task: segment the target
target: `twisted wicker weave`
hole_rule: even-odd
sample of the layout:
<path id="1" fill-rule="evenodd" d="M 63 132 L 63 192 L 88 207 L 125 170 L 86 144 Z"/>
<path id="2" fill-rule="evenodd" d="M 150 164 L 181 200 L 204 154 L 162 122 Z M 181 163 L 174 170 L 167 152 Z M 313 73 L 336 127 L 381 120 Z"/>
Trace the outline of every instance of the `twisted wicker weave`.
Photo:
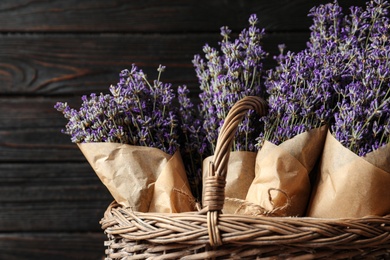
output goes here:
<path id="1" fill-rule="evenodd" d="M 162 213 L 147 213 L 135 212 L 128 208 L 124 208 L 113 202 L 107 209 L 101 222 L 102 227 L 108 237 L 106 254 L 108 259 L 390 259 L 390 215 L 384 216 L 371 216 L 355 219 L 324 219 L 281 217 L 253 216 L 220 213 L 224 202 L 224 190 L 227 165 L 233 138 L 238 125 L 248 110 L 254 108 L 260 115 L 265 113 L 266 104 L 262 99 L 255 97 L 246 97 L 237 103 L 230 111 L 221 130 L 217 143 L 214 160 L 210 167 L 210 174 L 207 178 L 205 188 L 204 208 L 198 212 L 166 214 Z"/>

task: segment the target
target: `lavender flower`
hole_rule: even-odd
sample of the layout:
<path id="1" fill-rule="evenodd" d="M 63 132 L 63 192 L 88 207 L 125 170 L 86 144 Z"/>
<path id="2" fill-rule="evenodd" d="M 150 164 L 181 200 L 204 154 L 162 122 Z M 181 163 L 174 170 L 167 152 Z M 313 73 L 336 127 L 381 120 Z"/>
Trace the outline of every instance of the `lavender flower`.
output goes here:
<path id="1" fill-rule="evenodd" d="M 200 200 L 202 192 L 202 163 L 204 158 L 211 153 L 207 150 L 208 148 L 206 134 L 202 126 L 202 122 L 198 115 L 196 108 L 190 98 L 188 97 L 190 93 L 186 85 L 178 86 L 178 96 L 177 94 L 179 105 L 179 121 L 181 132 L 181 145 L 180 143 L 182 157 L 194 196 Z"/>
<path id="2" fill-rule="evenodd" d="M 266 79 L 265 85 L 269 96 L 268 100 L 269 108 L 268 116 L 263 118 L 264 124 L 264 133 L 261 133 L 258 139 L 258 147 L 261 148 L 265 140 L 267 140 L 277 145 L 303 132 L 322 126 L 328 122 L 334 105 L 333 103 L 334 93 L 333 87 L 336 75 L 332 64 L 326 56 L 307 49 L 297 53 L 288 52 L 284 55 L 284 46 L 280 46 L 282 53 L 276 58 L 278 65 L 274 70 L 270 70 Z"/>
<path id="3" fill-rule="evenodd" d="M 79 111 L 71 108 L 65 103 L 58 102 L 54 107 L 59 111 L 63 113 L 68 120 L 64 133 L 70 135 L 72 142 L 78 143 L 87 142 L 115 142 L 136 145 L 146 146 L 158 148 L 167 153 L 173 154 L 179 146 L 178 139 L 178 121 L 175 107 L 173 105 L 174 94 L 170 84 L 165 84 L 160 81 L 160 77 L 165 67 L 160 65 L 158 69 L 158 78 L 151 84 L 147 79 L 146 75 L 134 65 L 130 70 L 123 70 L 120 74 L 120 79 L 117 84 L 110 87 L 110 94 L 101 95 L 91 94 L 89 98 L 86 95 L 82 97 L 82 104 Z"/>
<path id="4" fill-rule="evenodd" d="M 333 135 L 346 147 L 360 156 L 364 155 L 390 142 L 389 130 L 390 107 L 389 109 L 390 95 L 389 67 L 390 63 L 390 46 L 389 42 L 390 30 L 388 11 L 389 5 L 386 1 L 377 0 L 366 3 L 365 9 L 351 6 L 349 15 L 344 15 L 336 2 L 313 9 L 314 16 L 320 21 L 330 16 L 331 10 L 338 10 L 338 14 L 330 22 L 338 25 L 333 27 L 316 26 L 316 33 L 312 35 L 312 42 L 319 42 L 320 35 L 327 34 L 332 36 L 326 41 L 334 43 L 335 47 L 334 51 L 342 57 L 345 62 L 339 66 L 339 74 L 340 84 L 335 86 L 338 101 L 334 113 L 334 117 L 331 127 Z"/>
<path id="5" fill-rule="evenodd" d="M 277 57 L 278 66 L 269 72 L 265 85 L 269 94 L 270 117 L 264 119 L 265 123 L 265 132 L 259 137 L 259 147 L 266 139 L 278 144 L 300 133 L 325 124 L 329 125 L 332 133 L 342 144 L 361 156 L 370 152 L 389 142 L 389 122 L 390 114 L 389 101 L 390 97 L 389 74 L 390 57 L 388 3 L 381 0 L 376 0 L 367 3 L 366 9 L 351 6 L 349 15 L 344 15 L 341 8 L 336 1 L 331 4 L 321 5 L 312 9 L 309 14 L 313 19 L 313 24 L 310 28 L 311 36 L 306 49 L 298 53 L 292 53 L 282 54 Z"/>
<path id="6" fill-rule="evenodd" d="M 223 40 L 219 42 L 220 51 L 206 44 L 203 48 L 206 60 L 202 59 L 200 55 L 195 55 L 193 62 L 200 86 L 201 94 L 199 95 L 201 102 L 199 110 L 203 118 L 203 126 L 207 134 L 207 140 L 209 141 L 211 151 L 214 152 L 214 150 L 219 131 L 231 107 L 239 100 L 245 96 L 252 95 L 264 95 L 261 79 L 263 72 L 263 61 L 267 54 L 262 48 L 261 43 L 264 33 L 264 29 L 256 28 L 257 16 L 253 14 L 249 19 L 249 28 L 241 31 L 238 38 L 234 40 L 230 40 L 231 30 L 225 26 L 221 28 L 221 33 Z M 256 125 L 259 119 L 245 119 L 242 123 L 235 139 L 235 150 L 255 151 L 254 142 L 260 128 Z M 252 110 L 249 114 L 254 114 Z"/>

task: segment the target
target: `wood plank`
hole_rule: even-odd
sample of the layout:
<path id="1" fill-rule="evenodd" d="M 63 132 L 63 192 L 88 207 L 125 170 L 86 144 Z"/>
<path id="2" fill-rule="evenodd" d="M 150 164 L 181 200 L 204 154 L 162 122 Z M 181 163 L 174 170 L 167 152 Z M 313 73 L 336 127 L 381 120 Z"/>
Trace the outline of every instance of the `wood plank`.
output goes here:
<path id="1" fill-rule="evenodd" d="M 36 161 L 34 162 L 56 161 L 60 162 L 69 161 L 83 161 L 85 160 L 78 148 L 75 144 L 70 143 L 70 138 L 60 133 L 60 128 L 46 129 L 37 129 L 31 128 L 26 130 L 4 131 L 0 131 L 0 162 L 29 162 Z"/>
<path id="2" fill-rule="evenodd" d="M 20 231 L 39 232 L 44 231 L 49 232 L 53 231 L 74 232 L 88 232 L 100 230 L 99 222 L 103 216 L 106 208 L 108 207 L 109 203 L 92 200 L 90 201 L 61 201 L 36 202 L 32 203 L 27 201 L 18 203 L 2 203 L 0 215 L 0 230 L 3 232 L 16 232 Z"/>
<path id="3" fill-rule="evenodd" d="M 11 98 L 0 98 L 0 162 L 15 161 L 19 162 L 40 161 L 85 161 L 81 153 L 78 149 L 76 145 L 71 143 L 69 137 L 61 133 L 61 129 L 66 125 L 66 119 L 57 111 L 53 107 L 58 98 L 45 98 L 37 97 L 33 98 L 17 97 Z M 71 99 L 76 103 L 80 104 L 80 97 Z M 72 106 L 77 106 L 71 102 Z"/>
<path id="4" fill-rule="evenodd" d="M 83 231 L 87 232 L 100 230 L 99 222 L 103 215 L 105 210 L 113 199 L 106 188 L 100 181 L 87 162 L 83 163 L 45 163 L 8 164 L 6 163 L 0 163 L 0 232 L 30 231 L 52 231 L 54 230 L 68 232 Z"/>
<path id="5" fill-rule="evenodd" d="M 56 201 L 61 202 L 65 201 L 74 202 L 89 201 L 93 200 L 106 202 L 111 202 L 112 198 L 108 191 L 98 178 L 89 164 L 86 161 L 81 163 L 22 163 L 18 164 L 8 163 L 0 163 L 0 203 L 27 202 L 45 202 Z"/>
<path id="6" fill-rule="evenodd" d="M 0 31 L 38 31 L 109 32 L 202 32 L 217 31 L 222 25 L 227 25 L 234 29 L 238 29 L 247 24 L 247 20 L 250 14 L 257 13 L 263 26 L 272 31 L 301 30 L 307 30 L 310 23 L 307 14 L 311 7 L 316 4 L 331 2 L 323 0 L 314 2 L 304 0 L 288 1 L 283 0 L 269 1 L 237 1 L 233 0 L 219 1 L 196 0 L 186 1 L 171 0 L 167 1 L 152 0 L 148 1 L 133 1 L 117 0 L 113 1 L 97 0 L 69 0 L 65 2 L 60 0 L 43 1 L 37 0 L 2 0 L 0 4 Z M 346 7 L 352 5 L 363 5 L 365 1 L 343 0 L 341 5 Z"/>
<path id="7" fill-rule="evenodd" d="M 107 91 L 108 87 L 118 81 L 118 74 L 123 69 L 131 67 L 131 64 L 135 63 L 153 78 L 157 73 L 156 69 L 160 63 L 168 68 L 162 79 L 166 82 L 176 83 L 189 81 L 189 75 L 194 75 L 191 60 L 195 50 L 200 50 L 204 39 L 202 37 L 196 40 L 191 37 L 171 35 L 167 36 L 157 35 L 120 35 L 116 34 L 96 35 L 54 35 L 14 35 L 0 36 L 0 80 L 0 93 L 7 94 L 81 94 L 93 91 Z"/>
<path id="8" fill-rule="evenodd" d="M 105 250 L 104 241 L 106 238 L 103 232 L 85 233 L 61 233 L 57 232 L 55 233 L 0 233 L 0 246 L 1 250 L 0 255 L 0 259 L 15 260 L 47 259 L 66 260 L 96 259 L 95 260 L 103 259 Z"/>
<path id="9" fill-rule="evenodd" d="M 164 64 L 167 68 L 162 77 L 163 82 L 171 83 L 175 86 L 185 84 L 193 88 L 198 84 L 192 62 L 194 54 L 202 54 L 202 46 L 207 43 L 218 48 L 219 34 L 214 34 L 188 35 L 167 35 L 155 34 L 151 35 L 131 34 L 76 35 L 68 34 L 63 35 L 53 34 L 0 35 L 0 94 L 39 95 L 62 95 L 66 94 L 79 95 L 94 92 L 107 92 L 109 85 L 118 83 L 118 74 L 122 69 L 129 68 L 134 63 L 149 75 L 149 79 L 154 79 L 157 74 L 156 70 L 159 64 Z M 264 49 L 270 53 L 270 58 L 267 62 L 268 67 L 272 62 L 272 56 L 277 54 L 277 44 L 286 43 L 290 50 L 297 51 L 305 47 L 305 43 L 308 38 L 308 33 L 278 33 L 268 35 L 264 40 Z"/>

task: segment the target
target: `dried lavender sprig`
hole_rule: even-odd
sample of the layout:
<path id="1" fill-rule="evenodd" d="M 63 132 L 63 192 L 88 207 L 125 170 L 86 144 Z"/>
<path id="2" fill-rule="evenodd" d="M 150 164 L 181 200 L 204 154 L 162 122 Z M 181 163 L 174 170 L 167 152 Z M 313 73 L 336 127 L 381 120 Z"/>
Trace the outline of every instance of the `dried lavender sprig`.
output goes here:
<path id="1" fill-rule="evenodd" d="M 260 29 L 256 27 L 258 17 L 254 14 L 249 17 L 249 28 L 242 30 L 237 39 L 233 40 L 230 39 L 231 30 L 225 26 L 221 28 L 221 33 L 223 40 L 219 42 L 220 51 L 206 44 L 203 49 L 206 60 L 202 59 L 200 55 L 195 55 L 193 61 L 201 92 L 199 96 L 201 101 L 200 110 L 204 122 L 203 126 L 207 134 L 212 153 L 214 151 L 219 131 L 226 117 L 228 112 L 234 104 L 245 96 L 251 95 L 262 96 L 264 92 L 261 79 L 263 75 L 263 61 L 268 54 L 263 50 L 261 42 L 264 35 L 264 29 Z M 235 141 L 234 149 L 239 150 L 254 151 L 255 136 L 259 133 L 258 119 L 244 120 L 238 131 Z"/>
<path id="2" fill-rule="evenodd" d="M 389 5 L 385 0 L 367 1 L 365 9 L 356 7 L 350 7 L 351 14 L 338 17 L 341 25 L 338 32 L 340 36 L 337 45 L 338 52 L 343 53 L 348 61 L 340 76 L 345 79 L 341 85 L 336 88 L 338 99 L 334 122 L 331 129 L 336 138 L 346 147 L 360 156 L 375 150 L 389 142 L 388 124 L 390 116 L 389 99 L 390 80 L 389 76 L 390 70 L 389 18 L 388 13 Z M 329 12 L 319 10 L 326 16 Z M 338 6 L 337 2 L 327 6 Z M 326 8 L 321 6 L 318 8 Z"/>
<path id="3" fill-rule="evenodd" d="M 181 136 L 182 138 L 180 147 L 184 164 L 186 169 L 187 174 L 194 196 L 199 200 L 201 200 L 202 188 L 202 163 L 204 158 L 211 153 L 206 149 L 208 148 L 206 134 L 203 128 L 201 119 L 193 103 L 189 97 L 190 92 L 186 85 L 178 86 L 177 94 L 179 105 L 179 122 L 181 130 Z"/>
<path id="4" fill-rule="evenodd" d="M 144 143 L 148 146 L 159 148 L 164 151 L 170 154 L 174 153 L 178 145 L 177 141 L 178 137 L 177 129 L 178 125 L 177 117 L 173 103 L 175 96 L 171 84 L 165 84 L 160 81 L 160 76 L 166 67 L 161 66 L 157 69 L 159 73 L 157 78 L 151 85 L 142 70 L 138 70 L 134 64 L 131 70 L 122 70 L 120 82 L 115 86 L 111 86 L 110 90 L 115 99 L 119 104 L 120 110 L 133 120 L 131 120 L 133 127 L 138 130 L 138 139 L 140 143 Z"/>
<path id="5" fill-rule="evenodd" d="M 59 102 L 54 106 L 57 110 L 63 113 L 68 122 L 63 132 L 71 136 L 72 142 L 80 143 L 85 142 L 114 142 L 153 147 L 158 148 L 167 153 L 173 154 L 179 146 L 178 139 L 178 121 L 175 108 L 173 104 L 173 100 L 175 96 L 170 84 L 165 84 L 160 81 L 160 76 L 165 67 L 160 65 L 158 69 L 158 78 L 151 84 L 147 79 L 146 75 L 134 65 L 128 70 L 123 70 L 120 74 L 120 79 L 118 83 L 110 87 L 110 94 L 100 95 L 92 94 L 88 97 L 82 96 L 82 104 L 79 111 L 71 108 L 65 103 Z"/>
<path id="6" fill-rule="evenodd" d="M 334 95 L 332 87 L 334 83 L 334 71 L 331 64 L 325 57 L 309 50 L 304 50 L 297 53 L 288 52 L 283 54 L 284 46 L 280 46 L 281 53 L 276 59 L 279 65 L 274 69 L 270 70 L 266 79 L 265 85 L 269 96 L 268 101 L 269 107 L 268 116 L 263 118 L 264 124 L 264 133 L 260 134 L 257 145 L 260 149 L 266 140 L 278 145 L 279 144 L 303 132 L 322 126 L 328 122 L 333 108 L 332 100 Z"/>
<path id="7" fill-rule="evenodd" d="M 127 142 L 127 137 L 122 130 L 124 126 L 118 116 L 118 111 L 116 108 L 117 105 L 111 96 L 102 94 L 98 95 L 92 93 L 89 97 L 85 96 L 82 97 L 82 104 L 79 110 L 71 108 L 65 103 L 59 102 L 54 106 L 58 111 L 62 112 L 64 116 L 68 121 L 65 128 L 62 132 L 71 136 L 71 141 L 76 143 L 87 142 L 105 142 L 109 141 L 116 142 Z"/>
<path id="8" fill-rule="evenodd" d="M 345 16 L 337 2 L 313 8 L 310 14 L 313 18 L 313 24 L 310 28 L 312 32 L 307 49 L 297 54 L 288 53 L 277 57 L 279 65 L 275 70 L 270 72 L 266 83 L 267 89 L 270 93 L 270 117 L 266 120 L 265 133 L 259 137 L 260 146 L 263 140 L 273 139 L 274 143 L 279 143 L 301 132 L 324 123 L 331 125 L 331 130 L 338 140 L 353 151 L 362 156 L 371 151 L 389 142 L 388 128 L 389 116 L 389 32 L 388 3 L 381 0 L 367 2 L 366 10 L 356 7 L 350 7 L 350 16 Z M 300 90 L 306 88 L 315 96 L 303 95 Z M 304 115 L 314 115 L 315 123 Z M 318 63 L 322 66 L 311 66 Z"/>

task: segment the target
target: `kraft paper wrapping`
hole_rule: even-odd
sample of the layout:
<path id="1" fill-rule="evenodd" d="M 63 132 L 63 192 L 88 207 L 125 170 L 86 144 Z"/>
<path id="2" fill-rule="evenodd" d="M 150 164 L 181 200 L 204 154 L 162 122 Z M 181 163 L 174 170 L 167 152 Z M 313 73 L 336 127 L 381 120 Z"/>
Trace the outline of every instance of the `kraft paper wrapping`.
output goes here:
<path id="1" fill-rule="evenodd" d="M 162 212 L 167 213 L 195 211 L 195 199 L 192 195 L 184 166 L 179 152 L 177 151 L 168 162 L 156 181 L 154 187 L 154 194 L 149 208 L 149 212 Z"/>
<path id="2" fill-rule="evenodd" d="M 134 211 L 145 212 L 152 210 L 155 212 L 179 212 L 192 211 L 194 208 L 194 199 L 191 193 L 179 151 L 172 156 L 154 148 L 115 143 L 80 143 L 78 146 L 93 169 L 99 178 L 109 191 L 117 203 L 125 207 L 131 207 Z"/>
<path id="3" fill-rule="evenodd" d="M 257 154 L 255 168 L 255 177 L 248 191 L 246 198 L 247 201 L 260 206 L 268 211 L 281 216 L 300 216 L 304 215 L 310 195 L 311 189 L 310 178 L 309 174 L 313 169 L 322 151 L 326 135 L 326 127 L 323 126 L 298 135 L 284 142 L 279 145 L 275 145 L 270 142 L 266 141 L 262 148 Z"/>
<path id="4" fill-rule="evenodd" d="M 326 218 L 359 218 L 370 215 L 375 215 L 382 216 L 390 213 L 390 144 L 387 145 L 369 154 L 364 157 L 360 157 L 346 148 L 334 138 L 332 134 L 328 132 L 320 165 L 320 171 L 315 188 L 313 192 L 307 215 L 311 217 Z"/>
<path id="5" fill-rule="evenodd" d="M 253 180 L 255 175 L 255 170 L 254 172 L 256 152 L 236 151 L 230 153 L 227 171 L 225 191 L 225 200 L 223 210 L 222 210 L 224 214 L 234 214 L 244 201 L 249 187 Z M 208 173 L 209 167 L 209 163 L 213 160 L 213 156 L 211 156 L 206 158 L 203 162 L 203 181 Z"/>

